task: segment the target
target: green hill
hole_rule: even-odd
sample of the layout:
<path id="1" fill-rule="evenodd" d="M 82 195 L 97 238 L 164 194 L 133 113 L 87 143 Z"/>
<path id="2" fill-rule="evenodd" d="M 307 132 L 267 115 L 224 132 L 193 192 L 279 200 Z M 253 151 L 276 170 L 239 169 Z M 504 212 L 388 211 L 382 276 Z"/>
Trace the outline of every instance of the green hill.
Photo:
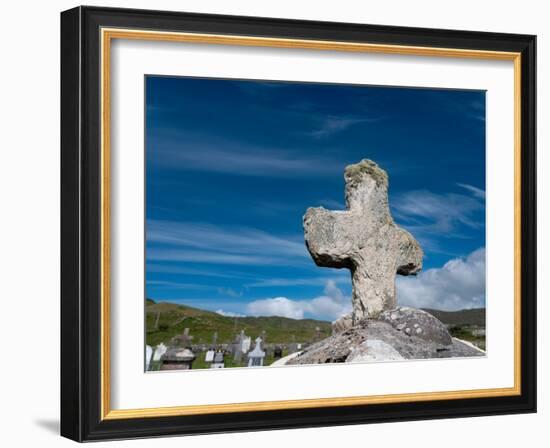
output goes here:
<path id="1" fill-rule="evenodd" d="M 478 308 L 474 309 L 467 309 L 456 311 L 445 311 L 430 309 L 425 309 L 423 310 L 431 314 L 447 325 L 460 326 L 472 326 L 485 327 L 486 312 L 485 308 Z"/>
<path id="2" fill-rule="evenodd" d="M 214 332 L 218 332 L 218 343 L 231 343 L 238 332 L 244 329 L 245 333 L 253 338 L 261 335 L 264 330 L 267 343 L 275 343 L 308 342 L 315 339 L 318 326 L 321 339 L 327 337 L 331 334 L 331 326 L 330 322 L 308 319 L 298 320 L 276 316 L 263 317 L 231 317 L 223 316 L 213 312 L 167 302 L 157 302 L 147 298 L 146 305 L 146 341 L 148 345 L 154 346 L 162 342 L 168 344 L 172 337 L 183 333 L 185 328 L 189 328 L 194 344 L 211 343 Z"/>
<path id="3" fill-rule="evenodd" d="M 214 312 L 168 302 L 157 302 L 151 299 L 146 299 L 146 341 L 148 345 L 154 346 L 163 341 L 167 345 L 174 336 L 182 334 L 185 328 L 189 328 L 194 344 L 211 343 L 214 332 L 218 332 L 218 343 L 230 343 L 241 330 L 253 338 L 259 336 L 264 331 L 268 343 L 276 343 L 287 344 L 293 342 L 309 342 L 315 340 L 318 326 L 321 339 L 327 337 L 331 334 L 331 322 L 309 319 L 297 320 L 278 316 L 260 317 L 233 317 L 223 316 Z M 456 327 L 473 326 L 485 328 L 485 308 L 454 311 L 444 311 L 429 309 L 424 309 L 449 326 Z"/>

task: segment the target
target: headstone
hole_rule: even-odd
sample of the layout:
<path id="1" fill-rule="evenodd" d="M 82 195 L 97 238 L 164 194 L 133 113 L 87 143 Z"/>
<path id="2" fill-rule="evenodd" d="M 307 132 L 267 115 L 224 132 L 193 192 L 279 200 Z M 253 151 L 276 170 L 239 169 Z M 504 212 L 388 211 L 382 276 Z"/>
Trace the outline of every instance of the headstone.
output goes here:
<path id="1" fill-rule="evenodd" d="M 244 354 L 245 352 L 245 354 L 249 352 L 251 347 L 251 337 L 249 336 L 245 336 L 242 341 L 241 345 L 241 349 Z"/>
<path id="2" fill-rule="evenodd" d="M 160 361 L 161 358 L 167 350 L 167 348 L 165 344 L 161 342 L 160 344 L 156 346 L 153 356 L 153 361 Z"/>
<path id="3" fill-rule="evenodd" d="M 183 334 L 175 336 L 172 340 L 174 344 L 175 345 L 183 347 L 190 347 L 193 336 L 190 335 L 190 330 L 189 328 L 185 328 Z"/>
<path id="4" fill-rule="evenodd" d="M 222 351 L 218 351 L 214 353 L 213 361 L 210 367 L 213 368 L 224 368 L 224 352 Z"/>
<path id="5" fill-rule="evenodd" d="M 213 333 L 212 342 L 212 347 L 215 348 L 217 344 L 218 336 L 218 335 L 217 331 Z"/>
<path id="6" fill-rule="evenodd" d="M 291 344 L 290 342 L 288 349 L 289 349 L 289 353 L 291 354 L 298 351 L 298 344 L 294 342 L 292 342 Z"/>
<path id="7" fill-rule="evenodd" d="M 185 347 L 190 344 L 191 340 L 190 333 L 190 329 L 185 327 L 182 339 L 182 343 L 184 347 Z"/>
<path id="8" fill-rule="evenodd" d="M 160 370 L 187 370 L 192 368 L 193 362 L 196 358 L 195 354 L 188 348 L 183 348 L 172 348 L 168 349 L 166 353 L 161 357 L 161 365 Z"/>
<path id="9" fill-rule="evenodd" d="M 283 352 L 281 347 L 280 346 L 276 346 L 274 349 L 273 355 L 274 359 L 278 359 L 282 358 L 282 352 Z"/>
<path id="10" fill-rule="evenodd" d="M 153 350 L 151 346 L 147 345 L 146 346 L 145 366 L 145 371 L 150 370 L 151 362 L 153 355 Z"/>
<path id="11" fill-rule="evenodd" d="M 243 357 L 250 349 L 251 342 L 251 338 L 245 335 L 244 330 L 241 330 L 240 334 L 236 338 L 233 344 L 232 349 L 234 357 L 234 361 L 241 362 Z"/>
<path id="12" fill-rule="evenodd" d="M 259 337 L 255 339 L 256 344 L 254 348 L 248 355 L 248 367 L 263 366 L 263 363 L 266 353 L 261 349 L 262 339 Z"/>
<path id="13" fill-rule="evenodd" d="M 211 349 L 212 350 L 208 350 L 205 355 L 205 362 L 210 363 L 211 363 L 214 361 L 214 357 L 215 351 Z"/>
<path id="14" fill-rule="evenodd" d="M 375 163 L 366 159 L 345 168 L 345 194 L 347 211 L 329 211 L 322 207 L 308 209 L 304 217 L 304 228 L 306 245 L 313 259 L 318 266 L 350 269 L 352 273 L 352 290 L 353 322 L 357 323 L 366 318 L 375 318 L 384 310 L 395 308 L 396 304 L 395 283 L 396 274 L 407 275 L 416 274 L 422 267 L 423 252 L 416 240 L 410 233 L 395 224 L 391 215 L 388 203 L 388 174 Z"/>

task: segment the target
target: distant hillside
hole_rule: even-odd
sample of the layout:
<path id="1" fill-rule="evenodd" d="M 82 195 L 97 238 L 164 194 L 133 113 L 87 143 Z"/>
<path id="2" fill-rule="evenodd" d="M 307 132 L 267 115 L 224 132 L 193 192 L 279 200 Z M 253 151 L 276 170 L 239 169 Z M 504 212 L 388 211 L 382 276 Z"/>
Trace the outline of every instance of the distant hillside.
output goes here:
<path id="1" fill-rule="evenodd" d="M 211 343 L 214 332 L 218 332 L 218 343 L 228 343 L 232 341 L 237 333 L 244 329 L 246 334 L 254 339 L 265 331 L 267 342 L 272 343 L 308 342 L 315 339 L 317 326 L 320 330 L 320 335 L 323 339 L 331 334 L 331 326 L 330 322 L 309 319 L 297 320 L 276 316 L 264 317 L 231 317 L 223 316 L 213 312 L 167 302 L 157 302 L 147 298 L 146 305 L 146 340 L 148 345 L 155 346 L 161 342 L 168 343 L 172 337 L 178 334 L 182 334 L 185 328 L 189 328 L 194 344 Z"/>
<path id="2" fill-rule="evenodd" d="M 477 308 L 475 309 L 468 309 L 456 311 L 445 311 L 430 309 L 423 309 L 427 312 L 436 317 L 444 323 L 450 325 L 458 325 L 462 326 L 467 325 L 473 325 L 481 327 L 485 327 L 486 323 L 486 308 Z"/>
<path id="3" fill-rule="evenodd" d="M 173 336 L 183 333 L 185 328 L 189 328 L 195 344 L 210 343 L 214 332 L 218 332 L 218 343 L 230 343 L 243 328 L 246 334 L 255 338 L 265 331 L 267 342 L 272 343 L 308 342 L 314 340 L 316 335 L 316 327 L 320 328 L 320 335 L 323 339 L 331 334 L 331 322 L 309 319 L 298 320 L 276 316 L 264 317 L 229 317 L 220 315 L 214 312 L 177 304 L 165 302 L 157 302 L 151 299 L 146 299 L 146 336 L 147 344 L 154 346 L 161 342 L 168 343 Z M 456 326 L 464 326 L 473 325 L 485 328 L 485 308 L 479 308 L 456 311 L 445 311 L 429 309 L 424 309 L 446 324 Z"/>

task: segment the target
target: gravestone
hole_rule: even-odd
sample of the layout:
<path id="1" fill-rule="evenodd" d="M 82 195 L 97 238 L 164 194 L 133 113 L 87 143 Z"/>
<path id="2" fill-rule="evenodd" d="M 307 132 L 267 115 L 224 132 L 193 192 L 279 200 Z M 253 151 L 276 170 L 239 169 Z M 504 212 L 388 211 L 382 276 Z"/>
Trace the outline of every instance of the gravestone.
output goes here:
<path id="1" fill-rule="evenodd" d="M 210 363 L 211 363 L 214 361 L 214 357 L 215 351 L 211 349 L 212 350 L 208 350 L 205 355 L 205 362 Z"/>
<path id="2" fill-rule="evenodd" d="M 250 351 L 251 345 L 251 337 L 249 336 L 244 336 L 244 337 L 241 344 L 241 348 L 242 352 L 246 354 L 247 353 Z"/>
<path id="3" fill-rule="evenodd" d="M 172 340 L 173 344 L 177 346 L 186 347 L 190 347 L 193 339 L 193 336 L 190 335 L 190 330 L 189 328 L 185 328 L 183 334 L 174 336 Z"/>
<path id="4" fill-rule="evenodd" d="M 294 342 L 290 344 L 289 345 L 288 350 L 289 348 L 289 354 L 296 352 L 300 350 L 301 350 L 301 344 L 299 343 Z"/>
<path id="5" fill-rule="evenodd" d="M 240 333 L 236 338 L 233 344 L 233 349 L 234 361 L 241 362 L 243 356 L 250 350 L 251 340 L 250 336 L 246 336 L 243 329 Z"/>
<path id="6" fill-rule="evenodd" d="M 190 329 L 185 327 L 183 335 L 181 339 L 182 343 L 183 346 L 186 347 L 189 345 L 190 345 L 192 338 L 190 335 Z"/>
<path id="7" fill-rule="evenodd" d="M 255 339 L 256 344 L 254 348 L 248 355 L 248 367 L 263 366 L 263 361 L 265 357 L 266 353 L 261 349 L 262 339 L 259 337 Z"/>
<path id="8" fill-rule="evenodd" d="M 224 352 L 222 351 L 218 351 L 214 353 L 213 362 L 212 362 L 210 367 L 213 368 L 224 368 Z"/>
<path id="9" fill-rule="evenodd" d="M 192 368 L 193 361 L 196 359 L 196 355 L 188 348 L 172 348 L 168 349 L 166 353 L 161 357 L 161 365 L 160 370 L 188 370 Z"/>
<path id="10" fill-rule="evenodd" d="M 147 345 L 146 344 L 145 368 L 146 372 L 148 370 L 150 370 L 151 362 L 153 355 L 153 350 L 151 346 Z"/>
<path id="11" fill-rule="evenodd" d="M 274 359 L 278 359 L 282 358 L 282 353 L 283 351 L 281 347 L 280 346 L 276 346 L 274 349 L 273 355 Z"/>
<path id="12" fill-rule="evenodd" d="M 161 343 L 156 346 L 153 356 L 153 361 L 160 361 L 161 358 L 167 350 L 167 348 L 165 344 L 161 342 Z"/>
<path id="13" fill-rule="evenodd" d="M 218 336 L 218 334 L 216 330 L 213 334 L 212 339 L 212 347 L 215 348 L 217 344 Z"/>
<path id="14" fill-rule="evenodd" d="M 352 276 L 352 289 L 353 323 L 355 324 L 366 318 L 376 318 L 382 311 L 395 308 L 396 304 L 395 281 L 396 274 L 407 275 L 416 274 L 422 267 L 423 252 L 416 240 L 410 233 L 395 224 L 391 215 L 388 203 L 388 175 L 375 163 L 366 159 L 345 169 L 345 195 L 347 211 L 329 211 L 322 207 L 308 209 L 304 217 L 304 229 L 306 246 L 317 266 L 350 269 Z"/>

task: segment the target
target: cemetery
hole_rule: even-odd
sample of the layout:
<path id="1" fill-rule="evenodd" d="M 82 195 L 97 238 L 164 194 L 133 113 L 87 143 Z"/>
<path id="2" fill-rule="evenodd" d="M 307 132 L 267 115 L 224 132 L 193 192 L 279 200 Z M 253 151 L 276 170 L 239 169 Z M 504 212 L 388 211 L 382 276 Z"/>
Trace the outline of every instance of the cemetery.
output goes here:
<path id="1" fill-rule="evenodd" d="M 269 366 L 274 362 L 294 353 L 298 353 L 308 344 L 292 342 L 287 344 L 266 342 L 267 333 L 263 332 L 261 336 L 257 336 L 252 343 L 251 336 L 246 335 L 244 329 L 239 332 L 231 343 L 217 343 L 217 332 L 213 333 L 212 342 L 208 344 L 200 343 L 193 343 L 193 336 L 187 326 L 183 333 L 172 338 L 168 347 L 163 342 L 154 347 L 146 345 L 146 371 L 171 370 L 207 369 L 215 369 L 231 367 L 256 367 Z"/>
<path id="2" fill-rule="evenodd" d="M 330 322 L 308 319 L 299 320 L 280 317 L 228 317 L 212 312 L 173 303 L 159 302 L 148 299 L 146 304 L 147 318 L 145 365 L 146 371 L 199 369 L 270 366 L 274 362 L 301 350 L 308 345 L 329 337 L 332 331 Z M 183 349 L 188 349 L 194 354 L 183 353 Z M 180 361 L 174 356 L 180 354 Z"/>

